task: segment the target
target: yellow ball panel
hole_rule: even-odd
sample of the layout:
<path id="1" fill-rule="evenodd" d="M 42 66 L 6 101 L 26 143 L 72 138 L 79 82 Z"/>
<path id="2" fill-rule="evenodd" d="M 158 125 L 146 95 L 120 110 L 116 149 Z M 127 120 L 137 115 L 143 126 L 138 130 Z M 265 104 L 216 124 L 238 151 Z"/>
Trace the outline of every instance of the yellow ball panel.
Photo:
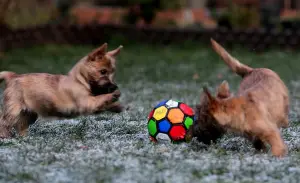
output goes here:
<path id="1" fill-rule="evenodd" d="M 168 109 L 164 106 L 162 106 L 158 108 L 154 111 L 153 117 L 157 120 L 160 120 L 164 118 L 166 116 Z"/>

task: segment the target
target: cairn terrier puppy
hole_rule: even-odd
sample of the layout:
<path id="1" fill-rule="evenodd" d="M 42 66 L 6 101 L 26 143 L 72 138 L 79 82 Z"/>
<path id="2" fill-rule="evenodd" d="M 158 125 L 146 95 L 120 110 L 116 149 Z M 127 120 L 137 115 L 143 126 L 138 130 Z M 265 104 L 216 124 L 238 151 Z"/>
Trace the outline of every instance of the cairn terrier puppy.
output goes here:
<path id="1" fill-rule="evenodd" d="M 208 111 L 222 127 L 241 133 L 248 137 L 253 143 L 256 148 L 266 149 L 265 143 L 269 144 L 271 147 L 272 154 L 277 157 L 281 157 L 287 154 L 287 148 L 283 140 L 279 129 L 288 127 L 289 97 L 288 90 L 284 83 L 274 71 L 266 68 L 252 68 L 239 62 L 238 60 L 233 57 L 220 45 L 212 39 L 211 41 L 213 48 L 221 57 L 233 72 L 234 72 L 243 78 L 240 84 L 238 91 L 236 95 L 225 99 L 219 99 L 211 95 L 207 88 L 204 86 L 204 92 L 208 99 Z"/>
<path id="2" fill-rule="evenodd" d="M 27 134 L 28 127 L 37 120 L 38 116 L 47 117 L 59 117 L 68 118 L 83 115 L 93 114 L 108 110 L 116 112 L 120 112 L 123 108 L 117 100 L 120 96 L 120 92 L 114 81 L 114 76 L 116 68 L 116 57 L 120 52 L 122 46 L 114 50 L 107 52 L 107 43 L 96 49 L 80 60 L 70 71 L 67 75 L 56 75 L 45 73 L 40 73 L 18 74 L 6 71 L 0 73 L 0 81 L 5 80 L 6 87 L 3 94 L 3 110 L 0 119 L 0 138 L 6 138 L 11 137 L 11 131 L 13 127 L 22 136 Z"/>

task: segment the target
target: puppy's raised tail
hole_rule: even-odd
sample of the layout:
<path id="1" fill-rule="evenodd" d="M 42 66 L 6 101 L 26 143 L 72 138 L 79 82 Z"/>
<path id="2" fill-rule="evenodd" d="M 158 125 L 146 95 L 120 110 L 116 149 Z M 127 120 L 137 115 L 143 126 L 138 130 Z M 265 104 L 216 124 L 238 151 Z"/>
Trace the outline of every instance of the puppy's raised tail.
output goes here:
<path id="1" fill-rule="evenodd" d="M 220 56 L 230 68 L 231 70 L 242 77 L 246 76 L 246 75 L 252 71 L 254 69 L 244 64 L 240 63 L 237 59 L 233 57 L 219 44 L 213 39 L 211 37 L 211 43 L 213 48 Z"/>
<path id="2" fill-rule="evenodd" d="M 4 71 L 0 72 L 0 83 L 5 80 L 5 82 L 8 82 L 9 78 L 10 80 L 15 74 L 16 76 L 16 73 L 7 71 Z"/>

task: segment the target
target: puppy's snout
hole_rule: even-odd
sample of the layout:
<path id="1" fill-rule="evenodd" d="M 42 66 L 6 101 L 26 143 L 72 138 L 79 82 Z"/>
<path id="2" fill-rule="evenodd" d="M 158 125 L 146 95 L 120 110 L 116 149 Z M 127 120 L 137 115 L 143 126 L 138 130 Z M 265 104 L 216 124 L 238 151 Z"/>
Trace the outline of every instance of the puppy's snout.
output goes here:
<path id="1" fill-rule="evenodd" d="M 113 92 L 118 89 L 118 86 L 114 84 L 111 83 L 108 87 L 109 92 Z"/>
<path id="2" fill-rule="evenodd" d="M 118 89 L 118 86 L 115 84 L 110 82 L 106 82 L 106 83 L 101 84 L 103 85 L 97 84 L 99 85 L 93 85 L 91 86 L 92 94 L 94 95 L 98 95 L 112 93 Z"/>

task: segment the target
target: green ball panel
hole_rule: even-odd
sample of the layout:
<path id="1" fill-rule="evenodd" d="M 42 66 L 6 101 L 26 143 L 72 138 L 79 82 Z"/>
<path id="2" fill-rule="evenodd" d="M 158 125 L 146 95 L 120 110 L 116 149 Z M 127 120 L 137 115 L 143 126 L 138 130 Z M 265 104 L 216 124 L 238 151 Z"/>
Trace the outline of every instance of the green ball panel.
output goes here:
<path id="1" fill-rule="evenodd" d="M 185 121 L 184 122 L 185 125 L 188 130 L 193 123 L 193 119 L 189 117 L 186 117 Z"/>
<path id="2" fill-rule="evenodd" d="M 154 136 L 157 132 L 156 120 L 155 122 L 152 118 L 151 120 L 149 120 L 148 126 L 148 130 L 150 134 L 150 135 Z"/>

